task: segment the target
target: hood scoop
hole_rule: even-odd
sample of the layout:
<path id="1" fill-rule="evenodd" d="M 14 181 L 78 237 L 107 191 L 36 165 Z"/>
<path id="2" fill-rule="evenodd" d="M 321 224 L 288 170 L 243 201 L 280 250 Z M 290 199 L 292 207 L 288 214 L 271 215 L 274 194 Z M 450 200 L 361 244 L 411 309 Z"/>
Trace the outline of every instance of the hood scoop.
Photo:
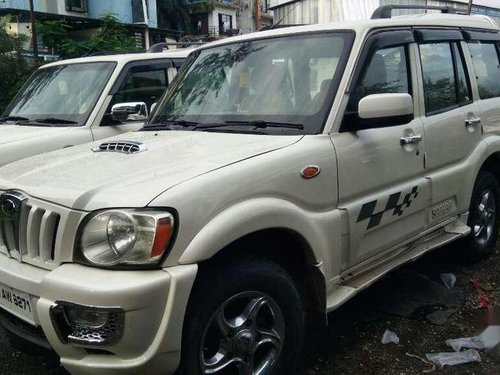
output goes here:
<path id="1" fill-rule="evenodd" d="M 147 147 L 143 143 L 131 141 L 113 141 L 111 142 L 105 142 L 101 144 L 97 147 L 92 149 L 92 151 L 97 152 L 116 152 L 128 154 L 134 154 L 142 152 L 147 150 Z"/>

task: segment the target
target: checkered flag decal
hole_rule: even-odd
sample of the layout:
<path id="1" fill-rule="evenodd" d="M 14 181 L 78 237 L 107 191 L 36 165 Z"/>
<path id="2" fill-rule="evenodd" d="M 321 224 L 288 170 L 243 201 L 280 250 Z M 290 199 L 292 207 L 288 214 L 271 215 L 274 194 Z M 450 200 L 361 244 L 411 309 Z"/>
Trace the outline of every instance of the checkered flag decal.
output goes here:
<path id="1" fill-rule="evenodd" d="M 375 213 L 375 209 L 377 205 L 378 201 L 376 200 L 366 203 L 362 207 L 357 220 L 359 222 L 369 219 L 367 226 L 367 230 L 379 225 L 385 213 L 392 210 L 392 216 L 402 216 L 404 209 L 410 207 L 413 200 L 417 198 L 418 194 L 418 186 L 414 186 L 411 191 L 411 192 L 405 195 L 402 203 L 398 203 L 402 195 L 402 192 L 395 193 L 390 195 L 385 207 L 382 211 Z"/>

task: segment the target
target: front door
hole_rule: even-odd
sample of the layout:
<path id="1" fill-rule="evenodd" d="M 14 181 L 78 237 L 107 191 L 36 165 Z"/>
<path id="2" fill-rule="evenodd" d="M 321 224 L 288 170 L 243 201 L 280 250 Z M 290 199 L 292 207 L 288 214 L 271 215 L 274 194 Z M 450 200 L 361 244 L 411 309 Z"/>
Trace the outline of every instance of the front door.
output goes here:
<path id="1" fill-rule="evenodd" d="M 389 249 L 403 246 L 402 242 L 422 232 L 427 227 L 426 210 L 430 194 L 429 186 L 424 177 L 424 163 L 425 143 L 423 126 L 417 115 L 406 118 L 389 118 L 369 120 L 360 119 L 357 112 L 359 100 L 366 95 L 384 93 L 408 93 L 415 99 L 417 86 L 414 62 L 415 46 L 412 33 L 408 30 L 378 33 L 369 38 L 361 65 L 350 90 L 350 96 L 345 115 L 339 133 L 332 134 L 332 139 L 338 159 L 339 208 L 344 211 L 347 222 L 342 267 L 342 271 L 374 262 Z"/>

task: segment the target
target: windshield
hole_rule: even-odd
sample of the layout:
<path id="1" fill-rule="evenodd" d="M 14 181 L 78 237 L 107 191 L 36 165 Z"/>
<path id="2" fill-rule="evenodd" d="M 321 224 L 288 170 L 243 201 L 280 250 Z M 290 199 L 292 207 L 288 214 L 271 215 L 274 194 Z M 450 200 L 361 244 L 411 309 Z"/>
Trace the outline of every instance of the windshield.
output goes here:
<path id="1" fill-rule="evenodd" d="M 80 126 L 84 125 L 109 79 L 116 64 L 108 62 L 73 64 L 54 66 L 37 70 L 19 92 L 4 114 L 2 122 L 12 120 L 19 124 L 29 124 L 59 126 Z"/>
<path id="2" fill-rule="evenodd" d="M 354 33 L 345 31 L 296 35 L 236 43 L 206 49 L 195 53 L 195 57 L 181 72 L 178 78 L 152 118 L 145 128 L 161 129 L 162 123 L 166 129 L 175 129 L 180 126 L 197 130 L 208 129 L 224 131 L 229 128 L 247 131 L 251 129 L 266 133 L 287 133 L 316 134 L 322 131 L 327 114 L 330 108 L 351 47 Z"/>

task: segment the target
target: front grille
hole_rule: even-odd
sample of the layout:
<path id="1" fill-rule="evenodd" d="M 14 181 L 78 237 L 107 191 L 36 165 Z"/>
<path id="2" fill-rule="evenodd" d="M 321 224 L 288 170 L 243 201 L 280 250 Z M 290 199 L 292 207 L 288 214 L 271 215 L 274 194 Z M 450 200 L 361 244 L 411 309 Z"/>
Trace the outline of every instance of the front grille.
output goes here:
<path id="1" fill-rule="evenodd" d="M 146 150 L 146 146 L 140 142 L 126 141 L 117 141 L 115 142 L 107 142 L 103 143 L 96 148 L 93 149 L 94 152 L 101 152 L 105 151 L 112 152 L 118 152 L 122 153 L 131 154 L 138 153 Z"/>
<path id="2" fill-rule="evenodd" d="M 61 217 L 59 213 L 32 203 L 29 201 L 23 203 L 20 214 L 17 218 L 10 220 L 0 218 L 0 252 L 17 260 L 46 268 L 53 264 L 55 256 L 56 241 Z"/>

